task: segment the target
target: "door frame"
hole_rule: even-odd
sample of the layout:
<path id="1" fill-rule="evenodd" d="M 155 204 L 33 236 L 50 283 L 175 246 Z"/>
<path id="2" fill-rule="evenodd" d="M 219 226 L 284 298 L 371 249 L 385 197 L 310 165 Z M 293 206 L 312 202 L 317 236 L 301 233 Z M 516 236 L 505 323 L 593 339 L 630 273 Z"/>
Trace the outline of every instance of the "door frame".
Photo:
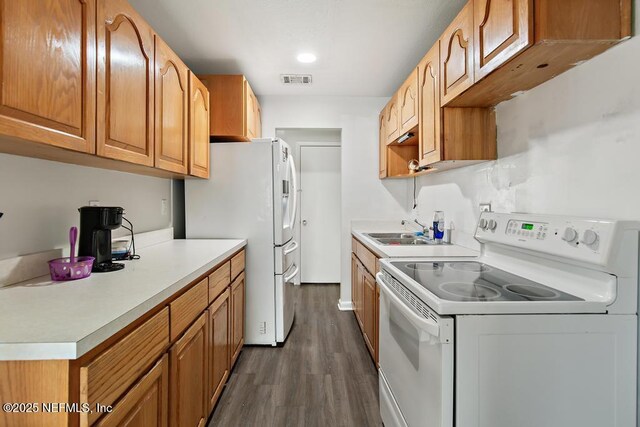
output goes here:
<path id="1" fill-rule="evenodd" d="M 300 249 L 298 253 L 299 258 L 298 263 L 300 270 L 299 274 L 300 282 L 298 285 L 302 284 L 302 271 L 304 268 L 302 261 L 302 252 L 304 243 L 302 237 L 302 203 L 303 191 L 302 172 L 303 168 L 302 157 L 302 149 L 305 147 L 327 147 L 325 148 L 334 147 L 340 148 L 340 159 L 342 160 L 342 145 L 341 141 L 327 141 L 323 142 L 305 141 L 303 142 L 295 142 L 298 146 L 298 172 L 300 176 L 298 188 L 299 193 L 298 202 L 299 203 L 298 210 L 299 213 L 297 223 L 300 234 L 298 241 L 300 245 Z M 340 181 L 342 184 L 342 162 L 340 164 Z M 340 227 L 342 230 L 342 215 L 340 215 Z M 342 270 L 342 261 L 340 264 L 340 270 Z M 342 196 L 341 188 L 340 190 L 340 195 Z M 341 207 L 342 205 L 342 198 L 341 200 Z"/>

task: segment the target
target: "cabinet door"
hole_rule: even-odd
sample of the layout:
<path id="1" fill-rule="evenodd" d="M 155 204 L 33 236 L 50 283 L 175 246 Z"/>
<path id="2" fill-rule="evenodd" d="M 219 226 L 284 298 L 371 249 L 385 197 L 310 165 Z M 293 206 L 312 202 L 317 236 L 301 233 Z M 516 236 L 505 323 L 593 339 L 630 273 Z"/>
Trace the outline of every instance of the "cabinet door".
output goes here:
<path id="1" fill-rule="evenodd" d="M 257 108 L 257 100 L 248 82 L 245 80 L 245 124 L 245 134 L 247 138 L 251 139 L 257 137 L 256 128 L 257 119 L 256 121 Z"/>
<path id="2" fill-rule="evenodd" d="M 361 263 L 357 260 L 357 268 L 356 287 L 357 303 L 357 307 L 356 311 L 357 319 L 361 329 L 364 330 L 364 316 L 363 297 L 364 275 L 365 270 Z"/>
<path id="3" fill-rule="evenodd" d="M 400 128 L 399 135 L 403 135 L 419 124 L 418 121 L 419 116 L 418 111 L 419 107 L 418 100 L 418 74 L 417 70 L 414 70 L 400 88 L 398 93 L 399 105 L 399 124 Z"/>
<path id="4" fill-rule="evenodd" d="M 375 307 L 375 312 L 374 316 L 375 322 L 375 354 L 374 358 L 377 367 L 379 367 L 379 350 L 380 346 L 379 333 L 380 301 L 380 287 L 376 284 Z"/>
<path id="5" fill-rule="evenodd" d="M 210 174 L 210 112 L 209 93 L 206 87 L 193 73 L 189 72 L 189 91 L 190 95 L 189 106 L 189 174 L 195 176 L 202 178 L 209 178 Z"/>
<path id="6" fill-rule="evenodd" d="M 358 275 L 359 269 L 358 271 L 358 266 L 355 254 L 352 253 L 351 262 L 351 282 L 352 304 L 352 308 L 355 316 L 359 323 L 358 317 L 358 313 L 357 309 L 358 305 L 357 290 Z"/>
<path id="7" fill-rule="evenodd" d="M 208 377 L 209 381 L 207 390 L 208 392 L 208 412 L 212 410 L 220 395 L 229 375 L 230 361 L 229 347 L 230 313 L 230 292 L 228 288 L 212 303 L 208 310 Z"/>
<path id="8" fill-rule="evenodd" d="M 256 97 L 257 108 L 256 117 L 256 138 L 261 138 L 262 136 L 262 111 L 260 103 L 258 102 Z"/>
<path id="9" fill-rule="evenodd" d="M 155 42 L 155 167 L 186 175 L 188 166 L 188 68 L 160 37 L 156 35 Z"/>
<path id="10" fill-rule="evenodd" d="M 440 91 L 439 87 L 440 81 L 440 68 L 439 64 L 440 50 L 439 41 L 432 48 L 418 65 L 419 75 L 420 122 L 420 130 L 419 141 L 421 161 L 421 165 L 428 165 L 442 160 L 441 149 L 442 145 Z"/>
<path id="11" fill-rule="evenodd" d="M 204 426 L 208 413 L 208 393 L 206 392 L 207 352 L 206 314 L 202 314 L 185 333 L 173 346 L 170 350 L 170 426 L 193 427 Z"/>
<path id="12" fill-rule="evenodd" d="M 363 313 L 363 330 L 366 344 L 373 358 L 375 359 L 376 333 L 375 328 L 375 319 L 376 285 L 375 280 L 369 273 L 365 272 L 363 275 L 363 295 L 362 299 Z"/>
<path id="13" fill-rule="evenodd" d="M 473 58 L 474 43 L 473 42 L 473 0 L 471 0 L 461 11 L 451 24 L 442 35 L 440 43 L 441 47 L 441 100 L 443 106 L 465 91 L 474 83 Z"/>
<path id="14" fill-rule="evenodd" d="M 96 427 L 166 427 L 168 423 L 168 406 L 169 364 L 168 357 L 166 353 L 159 362 L 145 375 L 120 399 L 111 412 L 106 415 L 95 424 Z"/>
<path id="15" fill-rule="evenodd" d="M 244 320 L 245 298 L 245 274 L 243 273 L 231 284 L 231 307 L 232 313 L 231 336 L 231 361 L 230 366 L 233 366 L 239 355 L 244 343 Z"/>
<path id="16" fill-rule="evenodd" d="M 386 117 L 384 126 L 386 135 L 386 144 L 394 142 L 399 136 L 399 127 L 398 108 L 397 97 L 395 94 L 387 105 L 385 109 L 385 117 Z"/>
<path id="17" fill-rule="evenodd" d="M 0 133 L 6 135 L 88 153 L 95 153 L 95 83 L 96 51 L 95 28 L 95 0 L 8 0 L 0 3 Z"/>
<path id="18" fill-rule="evenodd" d="M 474 21 L 475 81 L 478 81 L 494 70 L 507 62 L 533 43 L 533 0 L 474 0 Z"/>
<path id="19" fill-rule="evenodd" d="M 154 112 L 154 63 L 153 30 L 134 10 L 126 0 L 99 0 L 97 19 L 98 61 L 97 134 L 97 153 L 101 156 L 148 166 L 154 166 L 154 141 L 153 134 Z"/>
<path id="20" fill-rule="evenodd" d="M 387 177 L 387 148 L 386 144 L 385 123 L 385 109 L 380 113 L 379 120 L 379 176 L 381 179 Z"/>

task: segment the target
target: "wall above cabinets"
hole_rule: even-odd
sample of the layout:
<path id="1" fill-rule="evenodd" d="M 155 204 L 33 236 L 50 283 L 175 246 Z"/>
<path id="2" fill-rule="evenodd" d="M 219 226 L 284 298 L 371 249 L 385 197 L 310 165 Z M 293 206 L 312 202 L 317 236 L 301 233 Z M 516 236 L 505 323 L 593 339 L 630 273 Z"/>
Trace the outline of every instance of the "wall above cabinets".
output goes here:
<path id="1" fill-rule="evenodd" d="M 8 3 L 0 17 L 0 152 L 167 178 L 183 178 L 189 175 L 189 159 L 192 153 L 208 150 L 208 140 L 194 138 L 189 119 L 190 106 L 194 105 L 189 88 L 190 71 L 180 59 L 131 6 L 126 0 L 53 0 L 46 2 L 35 0 Z M 196 175 L 207 179 L 210 172 L 201 170 Z"/>
<path id="2" fill-rule="evenodd" d="M 420 62 L 380 114 L 379 178 L 404 178 L 496 159 L 497 155 L 496 126 L 494 106 L 542 83 L 613 46 L 631 35 L 631 0 L 474 0 L 470 0 Z M 411 160 L 417 160 L 422 170 L 412 174 L 408 165 Z"/>
<path id="3" fill-rule="evenodd" d="M 212 142 L 245 142 L 262 136 L 262 112 L 260 104 L 247 79 L 242 75 L 200 75 L 199 77 L 210 93 L 210 136 Z"/>

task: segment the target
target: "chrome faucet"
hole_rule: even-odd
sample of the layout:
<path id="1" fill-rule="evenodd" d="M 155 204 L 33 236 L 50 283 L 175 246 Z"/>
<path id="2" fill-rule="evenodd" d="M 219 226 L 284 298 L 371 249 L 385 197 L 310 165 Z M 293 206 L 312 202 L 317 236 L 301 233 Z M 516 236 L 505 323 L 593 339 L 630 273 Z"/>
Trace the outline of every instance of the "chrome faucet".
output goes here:
<path id="1" fill-rule="evenodd" d="M 408 224 L 416 223 L 416 224 L 420 226 L 424 235 L 428 236 L 429 234 L 429 227 L 421 223 L 416 219 L 412 220 L 414 221 L 404 220 L 402 220 L 401 224 L 404 226 Z"/>

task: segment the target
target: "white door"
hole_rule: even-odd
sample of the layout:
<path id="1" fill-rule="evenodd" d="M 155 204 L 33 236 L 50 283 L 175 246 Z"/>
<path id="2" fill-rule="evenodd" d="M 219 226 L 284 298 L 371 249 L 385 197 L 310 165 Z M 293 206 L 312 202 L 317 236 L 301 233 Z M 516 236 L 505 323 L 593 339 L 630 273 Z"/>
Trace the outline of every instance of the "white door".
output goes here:
<path id="1" fill-rule="evenodd" d="M 340 228 L 341 206 L 341 148 L 337 146 L 304 146 L 300 146 L 301 190 L 301 283 L 340 283 Z"/>

